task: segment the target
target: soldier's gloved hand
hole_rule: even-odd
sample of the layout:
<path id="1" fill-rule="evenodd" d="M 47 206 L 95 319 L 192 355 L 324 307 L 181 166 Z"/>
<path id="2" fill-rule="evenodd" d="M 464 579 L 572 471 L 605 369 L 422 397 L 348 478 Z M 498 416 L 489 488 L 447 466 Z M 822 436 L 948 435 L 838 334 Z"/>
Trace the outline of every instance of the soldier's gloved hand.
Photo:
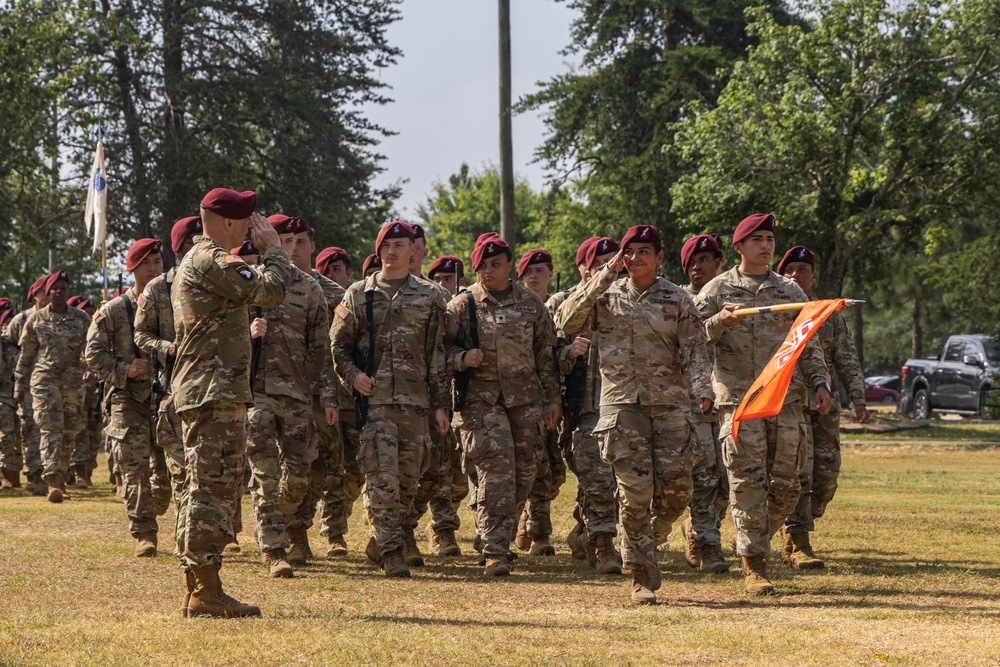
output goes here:
<path id="1" fill-rule="evenodd" d="M 570 347 L 570 353 L 573 359 L 575 359 L 586 354 L 589 348 L 590 342 L 587 338 L 581 337 L 576 337 L 573 341 Z"/>
<path id="2" fill-rule="evenodd" d="M 474 348 L 466 351 L 463 356 L 463 360 L 466 367 L 475 368 L 481 364 L 485 354 L 479 348 Z"/>
<path id="3" fill-rule="evenodd" d="M 736 310 L 737 306 L 727 303 L 719 313 L 720 319 L 725 326 L 730 327 L 736 326 L 741 322 L 742 317 L 734 315 L 732 311 Z"/>
<path id="4" fill-rule="evenodd" d="M 130 378 L 135 378 L 143 374 L 147 373 L 148 367 L 148 361 L 144 359 L 134 359 L 130 364 L 127 376 Z"/>
<path id="5" fill-rule="evenodd" d="M 548 413 L 545 420 L 546 427 L 548 431 L 557 431 L 562 415 L 562 407 L 561 403 L 553 403 L 548 406 Z"/>
<path id="6" fill-rule="evenodd" d="M 702 412 L 703 413 L 707 413 L 711 411 L 713 404 L 713 400 L 708 398 L 701 398 L 697 401 Z"/>
<path id="7" fill-rule="evenodd" d="M 816 409 L 821 415 L 825 415 L 830 412 L 832 405 L 831 397 L 829 392 L 825 387 L 821 386 L 815 390 L 815 395 Z"/>
<path id="8" fill-rule="evenodd" d="M 15 391 L 13 395 L 15 402 L 19 405 L 24 404 L 24 393 Z"/>
<path id="9" fill-rule="evenodd" d="M 375 385 L 375 380 L 363 373 L 361 373 L 354 379 L 353 386 L 362 396 L 370 396 L 372 390 Z"/>
<path id="10" fill-rule="evenodd" d="M 450 420 L 448 419 L 447 410 L 443 408 L 439 408 L 435 410 L 435 426 L 438 433 L 443 436 L 447 434 L 450 427 Z"/>
<path id="11" fill-rule="evenodd" d="M 337 424 L 339 417 L 339 412 L 337 408 L 333 407 L 325 407 L 324 410 L 326 424 L 331 427 Z"/>
<path id="12" fill-rule="evenodd" d="M 250 328 L 252 339 L 262 338 L 267 334 L 267 320 L 264 318 L 255 318 L 252 322 Z"/>
<path id="13" fill-rule="evenodd" d="M 272 247 L 280 244 L 279 236 L 263 215 L 255 212 L 250 217 L 248 223 L 251 239 L 258 250 L 262 253 L 266 250 Z"/>
<path id="14" fill-rule="evenodd" d="M 855 405 L 855 411 L 856 417 L 859 422 L 863 424 L 867 423 L 870 419 L 871 415 L 866 406 L 862 405 Z"/>

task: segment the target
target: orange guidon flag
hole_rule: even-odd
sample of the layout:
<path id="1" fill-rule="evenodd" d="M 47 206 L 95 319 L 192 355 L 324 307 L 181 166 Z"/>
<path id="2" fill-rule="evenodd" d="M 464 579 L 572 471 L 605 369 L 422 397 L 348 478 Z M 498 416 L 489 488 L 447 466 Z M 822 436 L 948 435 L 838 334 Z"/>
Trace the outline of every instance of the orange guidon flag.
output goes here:
<path id="1" fill-rule="evenodd" d="M 795 365 L 807 342 L 811 338 L 830 315 L 844 307 L 846 299 L 812 301 L 804 306 L 789 332 L 785 340 L 746 394 L 734 414 L 732 432 L 734 443 L 738 443 L 740 421 L 774 416 L 780 413 L 795 369 Z"/>

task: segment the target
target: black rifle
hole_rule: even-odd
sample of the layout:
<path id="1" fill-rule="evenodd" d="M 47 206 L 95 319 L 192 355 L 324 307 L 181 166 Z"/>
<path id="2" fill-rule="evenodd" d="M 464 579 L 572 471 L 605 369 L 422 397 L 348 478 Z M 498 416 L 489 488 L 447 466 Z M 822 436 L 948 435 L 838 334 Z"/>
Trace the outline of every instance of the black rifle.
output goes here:
<path id="1" fill-rule="evenodd" d="M 363 367 L 367 376 L 374 379 L 375 369 L 374 365 L 375 357 L 375 332 L 373 311 L 374 290 L 365 290 L 365 306 L 367 343 L 362 352 L 362 357 L 356 360 L 359 368 Z M 355 422 L 356 428 L 360 429 L 367 423 L 369 408 L 369 397 L 355 390 L 354 395 Z"/>
<path id="2" fill-rule="evenodd" d="M 150 350 L 150 373 L 152 380 L 151 389 L 152 387 L 153 407 L 155 412 L 164 396 L 164 391 L 159 379 L 158 367 L 158 351 L 154 345 Z"/>
<path id="3" fill-rule="evenodd" d="M 252 340 L 252 351 L 250 375 L 250 382 L 251 394 L 255 386 L 255 382 L 259 366 L 262 349 L 263 336 L 256 338 Z M 263 317 L 262 307 L 257 306 L 255 312 L 258 319 Z"/>
<path id="4" fill-rule="evenodd" d="M 556 290 L 557 294 L 560 290 L 561 278 L 561 272 L 557 272 L 556 275 Z"/>
<path id="5" fill-rule="evenodd" d="M 467 367 L 464 371 L 456 372 L 454 377 L 453 400 L 453 408 L 455 412 L 461 411 L 467 396 L 468 386 L 471 377 L 472 369 Z M 469 335 L 472 345 L 472 349 L 478 349 L 480 344 L 478 332 L 478 324 L 475 299 L 472 293 L 467 293 L 469 321 Z M 466 341 L 465 332 L 459 325 L 458 344 L 464 348 Z"/>

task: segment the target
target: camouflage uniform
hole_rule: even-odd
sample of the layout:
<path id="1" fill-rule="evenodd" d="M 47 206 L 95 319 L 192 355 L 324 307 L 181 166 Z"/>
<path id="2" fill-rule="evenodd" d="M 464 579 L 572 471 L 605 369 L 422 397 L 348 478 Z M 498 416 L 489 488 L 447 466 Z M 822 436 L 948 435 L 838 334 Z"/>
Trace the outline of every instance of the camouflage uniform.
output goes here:
<path id="1" fill-rule="evenodd" d="M 569 434 L 570 442 L 569 446 L 571 467 L 578 480 L 577 510 L 573 514 L 579 514 L 590 540 L 601 534 L 615 535 L 617 520 L 616 478 L 612 466 L 602 459 L 598 437 L 593 433 L 599 418 L 602 381 L 600 373 L 600 346 L 597 337 L 591 335 L 587 356 L 587 369 L 579 425 Z M 572 373 L 575 362 L 568 353 L 568 346 L 574 337 L 560 330 L 560 334 L 564 339 L 566 352 L 557 356 L 560 373 L 565 376 Z M 567 291 L 552 296 L 547 305 L 554 318 L 558 321 L 558 311 L 571 292 Z M 563 423 L 564 427 L 562 437 L 566 438 L 565 427 L 569 415 L 567 410 Z"/>
<path id="2" fill-rule="evenodd" d="M 839 429 L 840 421 L 840 401 L 838 395 L 834 395 L 830 412 L 823 416 L 816 410 L 814 393 L 809 391 L 809 402 L 810 450 L 806 465 L 800 476 L 801 492 L 795 509 L 785 522 L 785 528 L 787 533 L 808 532 L 814 531 L 814 519 L 824 516 L 826 507 L 835 495 L 841 464 L 841 455 Z M 865 406 L 864 389 L 864 377 L 851 333 L 842 314 L 837 312 L 830 316 L 815 335 L 819 342 L 827 368 L 831 372 L 835 371 L 841 382 L 847 389 L 849 397 L 855 406 Z"/>
<path id="3" fill-rule="evenodd" d="M 178 345 L 172 384 L 174 405 L 181 420 L 185 456 L 186 486 L 178 517 L 178 530 L 182 567 L 187 571 L 221 565 L 223 547 L 236 539 L 232 523 L 234 505 L 242 500 L 233 494 L 237 477 L 242 474 L 246 439 L 246 408 L 252 401 L 249 379 L 251 348 L 246 305 L 275 308 L 284 298 L 290 267 L 285 250 L 274 246 L 260 253 L 261 271 L 251 270 L 240 257 L 231 255 L 213 239 L 200 235 L 194 237 L 194 246 L 178 267 L 171 294 Z"/>
<path id="4" fill-rule="evenodd" d="M 263 312 L 269 326 L 262 341 L 253 389 L 254 401 L 248 416 L 248 457 L 254 477 L 252 494 L 257 527 L 257 539 L 263 553 L 287 548 L 286 523 L 291 524 L 310 488 L 311 467 L 317 456 L 316 427 L 313 411 L 313 394 L 329 364 L 329 319 L 322 289 L 311 276 L 293 266 L 287 283 L 284 301 L 277 307 Z M 335 387 L 329 386 L 324 390 L 323 405 L 335 405 Z"/>
<path id="5" fill-rule="evenodd" d="M 771 312 L 743 318 L 737 326 L 726 328 L 718 314 L 727 303 L 742 307 L 754 307 L 806 301 L 806 296 L 798 285 L 770 271 L 763 278 L 744 276 L 737 267 L 711 280 L 699 293 L 698 304 L 715 356 L 713 382 L 721 417 L 720 431 L 730 486 L 730 502 L 737 531 L 737 554 L 752 557 L 769 552 L 769 534 L 792 512 L 799 495 L 799 473 L 806 461 L 806 428 L 800 400 L 804 372 L 812 387 L 829 382 L 821 351 L 814 337 L 809 341 L 801 355 L 782 410 L 776 417 L 746 421 L 741 424 L 739 446 L 732 439 L 732 416 L 741 400 L 784 340 L 798 312 Z"/>
<path id="6" fill-rule="evenodd" d="M 6 335 L 0 335 L 0 470 L 20 474 L 24 461 L 21 448 L 21 440 L 20 425 L 16 412 L 16 404 L 13 398 L 14 386 L 14 372 L 18 355 L 18 349 L 15 344 L 8 340 Z"/>
<path id="7" fill-rule="evenodd" d="M 692 477 L 693 483 L 692 500 L 689 507 L 691 518 L 691 533 L 696 544 L 721 544 L 720 526 L 722 518 L 728 505 L 729 486 L 727 473 L 723 461 L 721 443 L 719 436 L 719 413 L 716 406 L 708 413 L 702 413 L 695 402 L 691 406 L 695 424 L 695 438 L 698 449 Z M 683 287 L 684 291 L 697 302 L 698 294 L 690 284 Z M 709 347 L 709 355 L 713 357 L 713 349 Z"/>
<path id="8" fill-rule="evenodd" d="M 106 431 L 110 448 L 120 469 L 125 490 L 125 505 L 131 535 L 135 537 L 158 530 L 156 517 L 166 511 L 170 498 L 169 487 L 158 489 L 160 495 L 156 498 L 151 481 L 154 462 L 162 461 L 162 457 L 155 457 L 154 410 L 150 374 L 142 373 L 133 378 L 127 376 L 133 359 L 147 357 L 137 354 L 129 311 L 135 312 L 136 289 L 132 287 L 122 296 L 112 299 L 96 312 L 88 332 L 85 355 L 87 363 L 105 384 L 105 401 L 111 405 L 111 415 Z"/>
<path id="9" fill-rule="evenodd" d="M 69 306 L 64 314 L 54 313 L 49 305 L 28 319 L 21 333 L 19 344 L 21 352 L 15 373 L 16 391 L 27 393 L 29 385 L 37 424 L 39 429 L 43 464 L 43 477 L 49 484 L 57 486 L 63 483 L 77 432 L 82 398 L 82 372 L 81 359 L 90 319 L 84 311 Z"/>
<path id="10" fill-rule="evenodd" d="M 469 298 L 473 298 L 477 314 L 480 348 L 484 355 L 481 365 L 471 370 L 466 399 L 462 410 L 456 413 L 454 421 L 465 460 L 475 480 L 474 496 L 469 502 L 474 506 L 478 533 L 482 540 L 484 556 L 501 560 L 508 556 L 510 539 L 534 481 L 537 451 L 542 448 L 545 436 L 544 408 L 561 401 L 559 382 L 552 349 L 556 339 L 550 315 L 537 295 L 521 285 L 511 285 L 511 292 L 499 303 L 479 282 L 466 292 L 456 295 L 448 304 L 446 344 L 450 367 L 459 373 L 466 370 L 464 359 L 466 349 L 458 345 L 459 329 L 466 331 L 466 346 L 473 347 L 469 330 Z"/>
<path id="11" fill-rule="evenodd" d="M 71 465 L 78 473 L 83 472 L 88 479 L 90 472 L 96 468 L 96 458 L 100 447 L 103 428 L 100 417 L 100 407 L 102 400 L 96 381 L 84 381 L 82 386 L 83 396 L 79 421 L 79 428 L 75 440 L 75 447 L 71 457 Z"/>
<path id="12" fill-rule="evenodd" d="M 25 469 L 29 478 L 37 481 L 41 481 L 42 465 L 40 443 L 40 433 L 34 418 L 33 402 L 30 398 L 30 394 L 26 393 L 24 402 L 20 405 L 18 413 L 20 424 L 20 437 Z M 7 328 L 3 336 L 19 351 L 20 337 L 28 317 L 39 310 L 34 308 L 17 314 L 8 322 Z"/>
<path id="13" fill-rule="evenodd" d="M 661 277 L 646 290 L 637 290 L 626 277 L 620 279 L 605 267 L 581 289 L 571 293 L 559 311 L 560 327 L 569 334 L 595 332 L 599 346 L 602 378 L 601 417 L 593 432 L 601 441 L 601 457 L 613 466 L 617 480 L 623 538 L 622 553 L 624 566 L 635 571 L 657 569 L 650 521 L 651 511 L 671 522 L 681 515 L 691 498 L 691 472 L 695 454 L 690 398 L 715 398 L 710 384 L 710 362 L 705 344 L 705 335 L 692 300 L 678 287 Z"/>
<path id="14" fill-rule="evenodd" d="M 445 300 L 440 291 L 421 279 L 409 275 L 391 300 L 380 285 L 381 271 L 350 287 L 336 310 L 330 332 L 335 369 L 345 386 L 351 386 L 363 370 L 356 363 L 368 346 L 366 324 L 366 292 L 374 292 L 373 313 L 375 328 L 375 385 L 369 398 L 369 419 L 361 431 L 358 464 L 365 477 L 364 494 L 379 552 L 383 556 L 403 547 L 402 525 L 410 511 L 420 477 L 429 463 L 431 444 L 428 428 L 429 412 L 448 407 L 450 400 L 449 378 L 445 361 L 442 333 Z"/>

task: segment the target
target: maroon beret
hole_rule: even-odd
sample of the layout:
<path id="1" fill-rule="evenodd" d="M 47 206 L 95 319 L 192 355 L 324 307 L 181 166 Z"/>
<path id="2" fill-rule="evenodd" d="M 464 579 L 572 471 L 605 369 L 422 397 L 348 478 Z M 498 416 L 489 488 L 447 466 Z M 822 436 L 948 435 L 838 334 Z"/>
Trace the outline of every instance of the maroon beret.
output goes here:
<path id="1" fill-rule="evenodd" d="M 148 255 L 161 252 L 162 244 L 159 240 L 147 238 L 135 241 L 130 247 L 127 253 L 126 262 L 126 267 L 129 272 L 134 271 Z"/>
<path id="2" fill-rule="evenodd" d="M 111 299 L 121 296 L 127 292 L 127 288 L 122 287 L 124 288 L 117 289 L 112 292 L 110 296 Z"/>
<path id="3" fill-rule="evenodd" d="M 48 294 L 54 285 L 61 280 L 69 284 L 69 279 L 68 274 L 65 270 L 61 270 L 52 273 L 45 277 L 44 284 L 44 294 Z"/>
<path id="4" fill-rule="evenodd" d="M 362 270 L 362 275 L 367 275 L 369 268 L 382 269 L 382 264 L 381 259 L 377 255 L 373 254 L 367 257 L 363 263 Z"/>
<path id="5" fill-rule="evenodd" d="M 585 264 L 586 260 L 586 252 L 590 245 L 598 241 L 602 237 L 591 237 L 581 243 L 576 252 L 575 261 L 575 265 Z"/>
<path id="6" fill-rule="evenodd" d="M 771 214 L 757 213 L 746 218 L 740 222 L 733 234 L 732 240 L 734 244 L 742 241 L 753 233 L 759 230 L 774 232 L 776 227 L 775 217 Z"/>
<path id="7" fill-rule="evenodd" d="M 49 275 L 43 275 L 36 279 L 29 288 L 26 297 L 28 301 L 32 301 L 39 291 L 43 289 L 46 279 Z"/>
<path id="8" fill-rule="evenodd" d="M 96 309 L 96 307 L 92 300 L 82 296 L 75 296 L 66 304 L 84 311 L 87 307 Z M 73 302 L 73 298 L 77 300 L 76 302 Z"/>
<path id="9" fill-rule="evenodd" d="M 424 229 L 421 224 L 415 223 L 409 223 L 414 233 L 414 240 L 422 238 L 426 239 L 426 234 Z"/>
<path id="10" fill-rule="evenodd" d="M 551 267 L 553 262 L 551 254 L 547 251 L 540 248 L 536 248 L 523 254 L 519 261 L 518 268 L 517 277 L 521 278 L 527 267 L 536 264 L 546 264 Z"/>
<path id="11" fill-rule="evenodd" d="M 257 204 L 257 196 L 255 192 L 251 191 L 238 192 L 223 188 L 216 188 L 209 192 L 201 201 L 201 207 L 210 210 L 227 219 L 240 220 L 249 218 L 256 208 Z"/>
<path id="12" fill-rule="evenodd" d="M 687 272 L 689 263 L 694 254 L 708 252 L 714 253 L 718 257 L 722 256 L 722 253 L 718 235 L 710 234 L 699 234 L 688 239 L 683 245 L 681 251 L 681 264 L 683 272 Z"/>
<path id="13" fill-rule="evenodd" d="M 483 260 L 495 256 L 502 254 L 511 254 L 510 246 L 495 232 L 490 232 L 481 235 L 477 240 L 471 258 L 472 267 L 474 271 L 478 270 Z"/>
<path id="14" fill-rule="evenodd" d="M 337 261 L 343 261 L 345 266 L 349 266 L 349 259 L 346 251 L 338 247 L 328 247 L 319 252 L 316 258 L 316 270 L 321 274 L 325 275 L 329 265 Z"/>
<path id="15" fill-rule="evenodd" d="M 459 277 L 464 277 L 464 263 L 458 257 L 452 256 L 441 256 L 432 263 L 428 271 L 428 278 L 432 278 L 437 273 L 445 273 L 454 274 L 457 268 Z"/>
<path id="16" fill-rule="evenodd" d="M 620 248 L 626 248 L 629 244 L 634 242 L 643 243 L 652 243 L 661 242 L 661 236 L 653 226 L 647 225 L 636 225 L 629 229 L 623 238 L 620 244 Z"/>
<path id="17" fill-rule="evenodd" d="M 4 327 L 8 320 L 14 317 L 17 313 L 16 309 L 11 306 L 9 299 L 6 299 L 7 303 L 7 307 L 0 308 L 0 330 Z"/>
<path id="18" fill-rule="evenodd" d="M 242 245 L 231 250 L 231 254 L 243 257 L 251 255 L 259 255 L 259 252 L 251 240 L 246 240 Z"/>
<path id="19" fill-rule="evenodd" d="M 403 238 L 410 238 L 412 241 L 415 237 L 413 227 L 408 223 L 401 221 L 391 221 L 382 226 L 377 236 L 375 244 L 375 254 L 378 254 L 379 249 L 383 242 L 388 239 Z"/>
<path id="20" fill-rule="evenodd" d="M 307 232 L 309 228 L 307 222 L 303 219 L 299 217 L 292 217 L 281 214 L 273 214 L 266 219 L 269 223 L 279 235 L 286 234 L 295 234 Z"/>
<path id="21" fill-rule="evenodd" d="M 811 267 L 815 268 L 815 254 L 805 246 L 794 246 L 787 251 L 779 263 L 776 272 L 780 275 L 782 275 L 787 264 L 795 262 L 801 262 L 808 263 Z"/>
<path id="22" fill-rule="evenodd" d="M 12 308 L 13 304 L 9 298 L 4 297 L 0 297 L 0 312 L 7 309 Z"/>
<path id="23" fill-rule="evenodd" d="M 618 252 L 620 248 L 619 243 L 615 240 L 608 237 L 596 237 L 587 250 L 585 260 L 586 269 L 590 270 L 594 267 L 597 257 L 610 253 Z"/>
<path id="24" fill-rule="evenodd" d="M 86 299 L 82 296 L 76 295 L 70 297 L 67 301 L 67 305 L 71 307 L 76 307 L 81 302 Z"/>
<path id="25" fill-rule="evenodd" d="M 175 222 L 171 231 L 171 244 L 172 248 L 175 253 L 179 252 L 185 241 L 190 237 L 202 233 L 202 222 L 200 216 L 188 216 Z"/>

